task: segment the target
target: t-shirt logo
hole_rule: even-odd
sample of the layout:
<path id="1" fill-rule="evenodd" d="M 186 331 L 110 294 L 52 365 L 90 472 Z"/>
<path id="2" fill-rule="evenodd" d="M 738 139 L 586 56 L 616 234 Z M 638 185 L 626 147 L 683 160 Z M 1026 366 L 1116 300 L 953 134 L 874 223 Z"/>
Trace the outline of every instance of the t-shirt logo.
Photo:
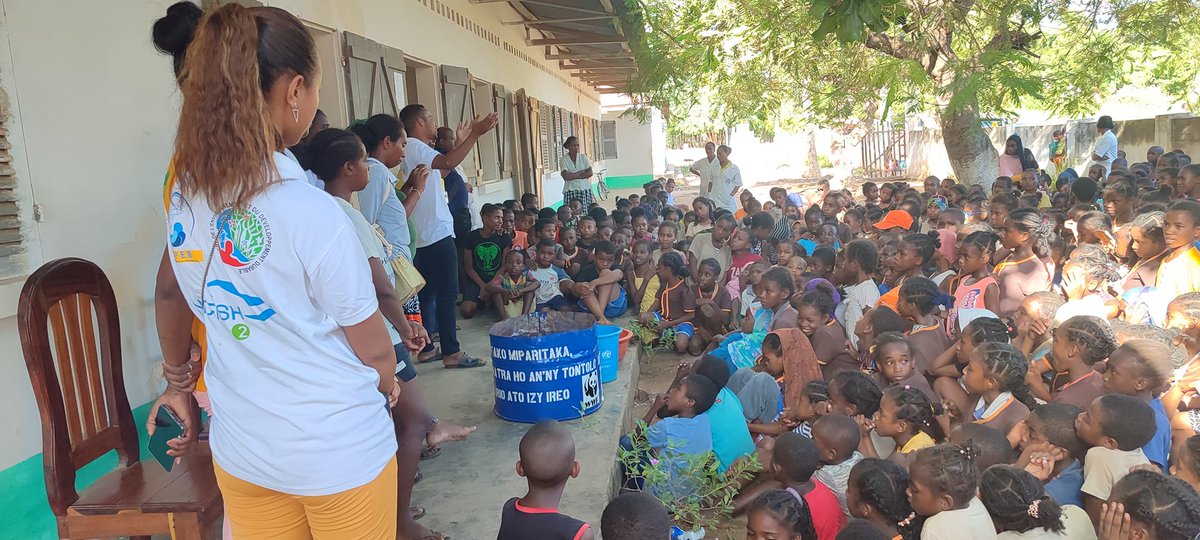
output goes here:
<path id="1" fill-rule="evenodd" d="M 498 259 L 501 250 L 497 244 L 490 242 L 478 244 L 475 250 L 475 256 L 479 259 L 481 268 L 486 272 L 493 273 L 499 269 Z"/>
<path id="2" fill-rule="evenodd" d="M 215 218 L 218 235 L 217 242 L 217 249 L 222 262 L 241 273 L 247 273 L 257 268 L 269 253 L 271 245 L 271 231 L 268 223 L 257 208 L 251 206 L 244 209 L 227 208 Z"/>

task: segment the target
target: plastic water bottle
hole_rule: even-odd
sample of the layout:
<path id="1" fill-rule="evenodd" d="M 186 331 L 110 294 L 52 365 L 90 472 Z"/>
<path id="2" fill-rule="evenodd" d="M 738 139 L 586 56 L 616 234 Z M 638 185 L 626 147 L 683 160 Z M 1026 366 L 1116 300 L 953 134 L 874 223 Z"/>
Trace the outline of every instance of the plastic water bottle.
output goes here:
<path id="1" fill-rule="evenodd" d="M 671 533 L 671 540 L 701 540 L 705 538 L 705 530 L 702 528 L 697 531 L 688 531 L 686 532 L 677 526 L 672 526 Z"/>

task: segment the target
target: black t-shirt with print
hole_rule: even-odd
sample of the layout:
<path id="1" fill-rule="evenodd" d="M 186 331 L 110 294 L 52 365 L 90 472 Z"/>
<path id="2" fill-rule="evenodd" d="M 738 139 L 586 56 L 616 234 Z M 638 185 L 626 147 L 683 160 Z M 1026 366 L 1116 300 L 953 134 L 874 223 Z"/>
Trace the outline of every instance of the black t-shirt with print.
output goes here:
<path id="1" fill-rule="evenodd" d="M 471 261 L 474 269 L 484 283 L 490 282 L 499 271 L 503 263 L 501 256 L 505 250 L 511 247 L 512 243 L 510 238 L 497 232 L 487 237 L 482 237 L 482 229 L 475 229 L 467 234 L 464 238 L 462 244 L 463 249 L 469 250 L 471 254 Z"/>

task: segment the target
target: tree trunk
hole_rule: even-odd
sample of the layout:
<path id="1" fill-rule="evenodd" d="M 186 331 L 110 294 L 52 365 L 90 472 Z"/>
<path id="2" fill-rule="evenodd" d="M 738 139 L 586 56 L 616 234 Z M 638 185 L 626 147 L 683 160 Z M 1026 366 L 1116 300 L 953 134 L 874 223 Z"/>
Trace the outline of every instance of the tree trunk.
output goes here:
<path id="1" fill-rule="evenodd" d="M 980 184 L 989 190 L 999 171 L 997 151 L 980 123 L 977 100 L 971 100 L 968 104 L 958 110 L 950 111 L 943 103 L 939 115 L 943 140 L 951 166 L 958 181 L 964 184 Z"/>

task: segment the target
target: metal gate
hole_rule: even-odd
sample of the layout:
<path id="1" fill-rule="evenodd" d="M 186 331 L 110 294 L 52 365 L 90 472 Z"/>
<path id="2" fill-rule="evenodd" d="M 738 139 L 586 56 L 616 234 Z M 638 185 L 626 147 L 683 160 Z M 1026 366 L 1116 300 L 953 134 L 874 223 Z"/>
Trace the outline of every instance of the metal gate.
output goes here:
<path id="1" fill-rule="evenodd" d="M 906 134 L 905 129 L 880 125 L 873 128 L 863 139 L 861 147 L 863 170 L 863 177 L 870 179 L 879 179 L 907 177 L 907 157 Z"/>

